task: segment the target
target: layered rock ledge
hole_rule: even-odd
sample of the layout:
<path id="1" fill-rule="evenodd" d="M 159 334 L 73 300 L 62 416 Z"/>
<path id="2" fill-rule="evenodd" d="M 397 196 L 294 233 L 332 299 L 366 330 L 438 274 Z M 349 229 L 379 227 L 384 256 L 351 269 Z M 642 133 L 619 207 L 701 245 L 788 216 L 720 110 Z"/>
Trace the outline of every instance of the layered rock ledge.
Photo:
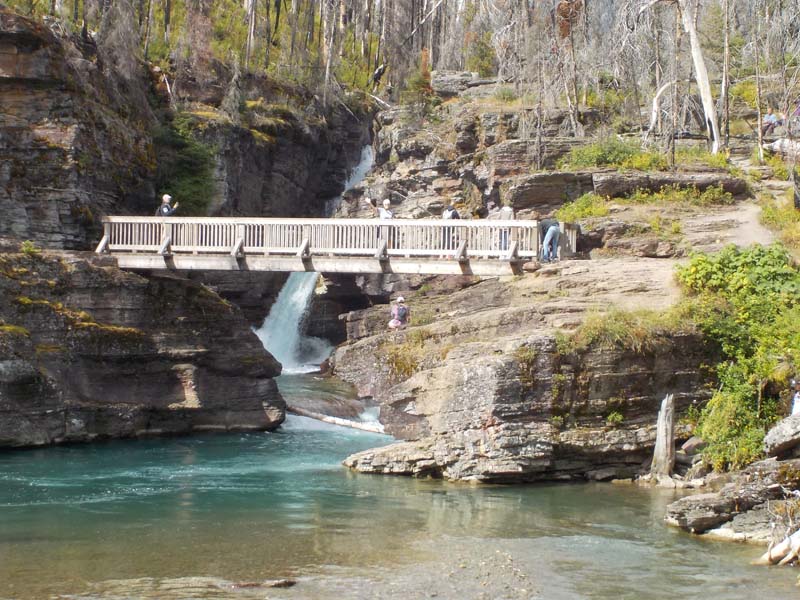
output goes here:
<path id="1" fill-rule="evenodd" d="M 280 364 L 266 352 L 239 310 L 200 284 L 169 276 L 147 278 L 117 270 L 112 261 L 74 255 L 41 255 L 0 253 L 0 446 L 29 446 L 109 438 L 205 431 L 264 430 L 278 427 L 285 417 L 285 405 L 273 378 L 280 373 Z"/>

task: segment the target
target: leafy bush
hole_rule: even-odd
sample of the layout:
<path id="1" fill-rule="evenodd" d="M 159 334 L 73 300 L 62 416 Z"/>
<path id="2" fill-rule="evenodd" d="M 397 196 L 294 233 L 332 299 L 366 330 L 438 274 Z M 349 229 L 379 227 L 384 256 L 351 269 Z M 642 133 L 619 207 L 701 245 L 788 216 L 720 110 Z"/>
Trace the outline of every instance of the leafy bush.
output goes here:
<path id="1" fill-rule="evenodd" d="M 730 90 L 731 99 L 743 101 L 751 108 L 755 109 L 757 105 L 757 90 L 755 81 L 751 80 L 747 80 L 736 83 L 732 86 Z"/>
<path id="2" fill-rule="evenodd" d="M 678 280 L 693 296 L 683 307 L 708 338 L 718 344 L 724 360 L 717 368 L 720 387 L 701 414 L 698 432 L 708 443 L 704 456 L 717 469 L 740 467 L 760 457 L 764 431 L 780 412 L 778 390 L 785 387 L 787 374 L 800 366 L 800 271 L 792 265 L 786 249 L 778 244 L 768 247 L 757 246 L 744 250 L 731 246 L 715 255 L 694 255 L 688 265 L 678 268 Z"/>
<path id="3" fill-rule="evenodd" d="M 560 163 L 561 168 L 586 168 L 607 166 L 638 170 L 662 170 L 667 168 L 668 162 L 665 156 L 659 153 L 643 151 L 638 144 L 621 140 L 615 137 L 607 137 L 591 144 L 572 149 L 568 155 Z"/>
<path id="4" fill-rule="evenodd" d="M 625 161 L 634 156 L 641 153 L 641 149 L 636 145 L 621 140 L 615 137 L 609 137 L 590 144 L 574 148 L 570 152 L 560 164 L 565 168 L 584 168 L 608 166 L 621 166 Z"/>
<path id="5" fill-rule="evenodd" d="M 574 201 L 565 204 L 555 212 L 556 218 L 560 221 L 569 223 L 592 217 L 599 217 L 606 216 L 609 212 L 606 199 L 594 193 L 590 192 L 580 197 Z"/>
<path id="6" fill-rule="evenodd" d="M 489 77 L 495 74 L 497 58 L 491 40 L 492 33 L 488 31 L 480 35 L 473 33 L 468 33 L 465 37 L 465 44 L 467 49 L 466 62 L 466 66 L 467 70 L 478 73 L 480 77 Z"/>
<path id="7" fill-rule="evenodd" d="M 621 425 L 624 421 L 624 416 L 617 411 L 612 411 L 607 415 L 606 420 L 606 424 L 609 426 L 616 426 Z"/>
<path id="8" fill-rule="evenodd" d="M 773 176 L 775 179 L 786 180 L 789 178 L 789 170 L 784 160 L 778 155 L 765 156 L 765 163 L 773 170 Z"/>

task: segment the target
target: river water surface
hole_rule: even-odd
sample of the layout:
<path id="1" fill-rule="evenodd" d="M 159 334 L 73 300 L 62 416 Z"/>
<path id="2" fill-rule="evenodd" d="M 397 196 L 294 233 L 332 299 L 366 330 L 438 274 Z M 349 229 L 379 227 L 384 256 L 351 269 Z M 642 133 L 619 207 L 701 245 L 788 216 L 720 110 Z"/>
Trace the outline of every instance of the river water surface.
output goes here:
<path id="1" fill-rule="evenodd" d="M 277 432 L 116 442 L 0 453 L 0 598 L 466 598 L 710 598 L 741 599 L 791 597 L 796 591 L 794 570 L 754 568 L 746 563 L 760 552 L 759 548 L 701 541 L 662 525 L 663 510 L 673 494 L 608 485 L 477 486 L 353 474 L 339 464 L 347 454 L 391 441 L 387 437 L 325 425 L 294 416 Z M 250 584 L 280 578 L 295 578 L 297 585 L 289 589 L 258 589 Z"/>

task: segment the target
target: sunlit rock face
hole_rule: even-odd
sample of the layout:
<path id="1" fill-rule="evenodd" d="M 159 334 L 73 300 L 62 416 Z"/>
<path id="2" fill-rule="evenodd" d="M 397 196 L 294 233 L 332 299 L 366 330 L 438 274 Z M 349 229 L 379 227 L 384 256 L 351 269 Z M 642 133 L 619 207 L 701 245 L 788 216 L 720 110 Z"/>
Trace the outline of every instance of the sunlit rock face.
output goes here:
<path id="1" fill-rule="evenodd" d="M 204 286 L 168 276 L 147 278 L 117 270 L 111 260 L 86 259 L 74 256 L 42 257 L 0 253 L 0 446 L 24 446 L 159 434 L 179 434 L 203 431 L 275 429 L 284 419 L 285 406 L 273 378 L 280 373 L 280 366 L 256 338 L 240 311 Z"/>

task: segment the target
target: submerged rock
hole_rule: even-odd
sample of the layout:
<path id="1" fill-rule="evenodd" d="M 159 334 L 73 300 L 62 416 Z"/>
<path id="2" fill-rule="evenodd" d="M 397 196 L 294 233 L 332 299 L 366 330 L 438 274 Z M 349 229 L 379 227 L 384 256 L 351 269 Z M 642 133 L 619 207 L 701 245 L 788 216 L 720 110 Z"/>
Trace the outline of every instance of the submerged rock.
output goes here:
<path id="1" fill-rule="evenodd" d="M 668 506 L 665 520 L 669 524 L 694 533 L 702 533 L 734 520 L 738 516 L 772 501 L 783 500 L 794 490 L 800 489 L 800 458 L 782 462 L 771 459 L 754 463 L 736 475 L 734 479 L 715 493 L 708 493 L 685 497 Z M 743 523 L 741 518 L 738 523 Z"/>

